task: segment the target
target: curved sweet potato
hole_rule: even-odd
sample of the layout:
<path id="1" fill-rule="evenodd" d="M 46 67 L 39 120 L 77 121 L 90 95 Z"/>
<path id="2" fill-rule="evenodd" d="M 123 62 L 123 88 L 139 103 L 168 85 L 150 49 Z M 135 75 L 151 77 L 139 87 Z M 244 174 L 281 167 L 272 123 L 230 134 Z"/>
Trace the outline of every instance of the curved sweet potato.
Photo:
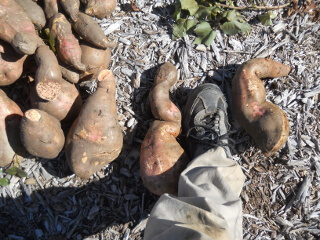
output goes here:
<path id="1" fill-rule="evenodd" d="M 9 98 L 7 96 L 0 88 L 0 149 L 0 167 L 4 167 L 11 163 L 13 159 L 16 154 L 23 155 L 25 151 L 20 140 L 20 124 L 21 118 L 23 114 L 21 110 L 17 104 Z"/>
<path id="2" fill-rule="evenodd" d="M 284 112 L 279 107 L 272 103 L 266 101 L 266 93 L 263 83 L 260 78 L 272 77 L 270 78 L 286 76 L 290 71 L 290 67 L 269 59 L 258 58 L 250 60 L 239 67 L 232 81 L 233 107 L 236 118 L 240 124 L 252 137 L 260 149 L 267 155 L 271 155 L 280 149 L 287 140 L 289 133 L 289 125 L 288 120 Z"/>
<path id="3" fill-rule="evenodd" d="M 62 63 L 60 63 L 60 67 L 62 74 L 63 78 L 67 80 L 72 83 L 78 83 L 80 78 L 80 76 L 78 72 L 72 69 L 68 66 Z"/>
<path id="4" fill-rule="evenodd" d="M 59 120 L 43 111 L 35 109 L 29 109 L 24 115 L 21 121 L 21 133 L 20 131 L 21 140 L 26 150 L 31 154 L 37 157 L 52 159 L 58 156 L 64 146 L 65 140 L 64 134 L 61 127 Z"/>
<path id="5" fill-rule="evenodd" d="M 14 0 L 0 0 L 0 39 L 8 43 L 13 47 L 15 51 L 21 54 L 25 54 L 29 55 L 33 54 L 41 42 L 41 40 L 37 34 L 34 26 L 27 14 Z"/>
<path id="6" fill-rule="evenodd" d="M 152 123 L 142 143 L 140 153 L 140 174 L 144 184 L 150 191 L 158 195 L 161 195 L 165 193 L 177 194 L 178 182 L 180 174 L 184 169 L 188 162 L 188 158 L 183 149 L 177 141 L 176 138 L 180 133 L 181 129 L 181 114 L 179 110 L 169 98 L 169 90 L 177 82 L 177 69 L 170 63 L 164 63 L 159 69 L 156 75 L 153 88 L 149 94 L 149 100 L 152 112 L 154 116 L 157 120 Z"/>
<path id="7" fill-rule="evenodd" d="M 48 46 L 40 46 L 36 52 L 36 60 L 38 67 L 35 78 L 36 83 L 30 96 L 31 103 L 33 107 L 44 111 L 57 118 L 58 120 L 67 122 L 72 121 L 78 116 L 82 103 L 81 97 L 78 91 L 74 85 L 62 79 L 61 69 L 55 56 Z"/>
<path id="8" fill-rule="evenodd" d="M 50 18 L 52 17 L 56 14 L 57 14 L 59 10 L 58 6 L 58 2 L 57 1 L 59 0 L 43 0 L 44 2 L 44 11 L 46 15 L 47 20 L 48 19 L 52 19 Z"/>
<path id="9" fill-rule="evenodd" d="M 111 71 L 107 70 L 100 71 L 98 78 L 98 87 L 95 93 L 89 96 L 82 108 L 79 116 L 72 125 L 67 137 L 65 150 L 68 163 L 72 171 L 78 176 L 82 178 L 88 178 L 97 171 L 107 164 L 116 159 L 122 150 L 123 140 L 122 132 L 118 122 L 117 113 L 117 108 L 115 96 L 116 92 L 115 78 Z"/>
<path id="10" fill-rule="evenodd" d="M 77 17 L 78 12 L 79 14 L 80 1 L 78 0 L 60 0 L 60 3 L 67 15 L 70 16 L 71 19 L 75 20 Z"/>
<path id="11" fill-rule="evenodd" d="M 46 20 L 44 12 L 40 6 L 38 4 L 31 0 L 15 0 L 15 2 L 19 4 L 26 12 L 31 20 L 38 30 L 41 30 L 46 24 Z"/>
<path id="12" fill-rule="evenodd" d="M 85 71 L 85 65 L 81 63 L 81 49 L 78 41 L 75 37 L 72 32 L 71 25 L 62 13 L 58 13 L 51 18 L 50 23 L 50 33 L 56 41 L 57 51 L 60 60 L 69 65 L 81 71 Z"/>
<path id="13" fill-rule="evenodd" d="M 9 85 L 13 83 L 20 78 L 21 75 L 23 71 L 23 65 L 26 59 L 27 55 L 23 55 L 16 53 L 12 47 L 8 44 L 0 40 L 0 86 L 4 86 Z"/>
<path id="14" fill-rule="evenodd" d="M 86 10 L 85 8 L 85 13 L 91 16 L 98 17 L 96 18 L 102 19 L 106 17 L 110 17 L 111 13 L 115 10 L 117 4 L 116 0 L 83 0 L 81 1 L 85 4 Z"/>
<path id="15" fill-rule="evenodd" d="M 77 18 L 77 19 L 72 21 L 72 26 L 73 28 L 78 34 L 81 37 L 87 42 L 97 47 L 106 49 L 110 47 L 111 48 L 115 47 L 116 44 L 113 42 L 109 42 L 103 31 L 97 22 L 91 17 L 83 13 L 79 12 Z"/>
<path id="16" fill-rule="evenodd" d="M 110 63 L 111 55 L 111 53 L 110 48 L 104 49 L 99 49 L 90 45 L 86 43 L 82 42 L 80 45 L 82 53 L 82 57 L 81 59 L 82 63 L 86 66 L 86 75 L 89 74 L 94 76 L 92 77 L 96 77 L 99 73 L 101 71 L 108 68 Z"/>

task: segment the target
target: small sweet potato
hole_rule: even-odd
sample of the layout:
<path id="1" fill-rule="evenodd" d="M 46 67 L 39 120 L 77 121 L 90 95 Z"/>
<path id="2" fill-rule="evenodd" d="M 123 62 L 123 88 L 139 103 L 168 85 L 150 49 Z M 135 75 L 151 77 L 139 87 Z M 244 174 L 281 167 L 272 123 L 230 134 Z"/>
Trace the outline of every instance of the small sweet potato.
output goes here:
<path id="1" fill-rule="evenodd" d="M 21 140 L 26 150 L 31 154 L 37 157 L 40 157 L 50 159 L 56 158 L 63 148 L 65 142 L 65 138 L 59 120 L 43 111 L 35 109 L 31 109 L 26 112 L 22 118 L 21 123 L 21 130 L 20 134 Z"/>
<path id="2" fill-rule="evenodd" d="M 93 94 L 89 96 L 82 108 L 79 116 L 72 125 L 67 137 L 65 150 L 68 163 L 72 171 L 78 176 L 82 178 L 88 178 L 107 164 L 117 158 L 122 149 L 123 141 L 122 132 L 118 122 L 117 113 L 117 108 L 115 96 L 116 92 L 115 78 L 111 71 L 107 70 L 100 71 L 98 78 L 98 88 Z"/>
<path id="3" fill-rule="evenodd" d="M 78 72 L 73 69 L 69 66 L 65 65 L 67 64 L 60 63 L 60 67 L 62 74 L 63 78 L 67 80 L 72 83 L 78 83 L 80 78 L 80 76 Z"/>
<path id="4" fill-rule="evenodd" d="M 181 129 L 181 114 L 179 110 L 169 97 L 169 90 L 177 82 L 177 71 L 173 64 L 167 62 L 160 67 L 156 75 L 153 88 L 149 94 L 149 100 L 152 112 L 154 116 L 157 120 L 152 123 L 142 143 L 140 153 L 140 174 L 144 184 L 153 194 L 161 195 L 165 193 L 177 194 L 178 182 L 180 174 L 184 169 L 188 162 L 188 157 L 176 139 L 180 133 Z"/>
<path id="5" fill-rule="evenodd" d="M 10 45 L 5 42 L 0 40 L 0 86 L 4 86 L 9 85 L 13 83 L 20 78 L 21 75 L 23 71 L 23 65 L 27 56 L 28 55 L 23 55 L 16 53 L 12 47 Z"/>
<path id="6" fill-rule="evenodd" d="M 58 5 L 58 0 L 43 0 L 44 2 L 44 11 L 47 19 L 51 19 L 51 17 L 52 17 L 56 14 L 57 14 L 59 10 Z"/>
<path id="7" fill-rule="evenodd" d="M 116 0 L 82 0 L 82 1 L 85 5 L 85 13 L 91 16 L 98 17 L 96 18 L 102 19 L 106 17 L 110 17 L 111 13 L 115 10 L 117 4 Z"/>
<path id="8" fill-rule="evenodd" d="M 62 61 L 68 65 L 72 66 L 77 69 L 81 71 L 85 71 L 85 65 L 81 63 L 81 49 L 78 41 L 75 37 L 72 32 L 71 25 L 62 13 L 58 13 L 51 18 L 50 23 L 50 33 L 56 41 L 57 52 L 60 59 Z"/>
<path id="9" fill-rule="evenodd" d="M 98 75 L 101 70 L 106 69 L 108 68 L 110 63 L 111 53 L 110 48 L 104 49 L 99 49 L 89 44 L 82 42 L 80 45 L 82 53 L 82 57 L 81 59 L 82 63 L 86 66 L 86 75 L 89 74 L 95 77 Z"/>
<path id="10" fill-rule="evenodd" d="M 15 51 L 21 54 L 25 54 L 29 55 L 33 54 L 39 45 L 41 41 L 37 34 L 34 26 L 27 13 L 13 0 L 0 0 L 0 39 L 8 43 L 13 47 Z"/>
<path id="11" fill-rule="evenodd" d="M 290 71 L 290 67 L 269 59 L 258 58 L 250 60 L 239 67 L 233 79 L 232 88 L 234 111 L 236 118 L 241 126 L 248 132 L 265 155 L 271 155 L 280 149 L 287 140 L 289 133 L 289 124 L 285 113 L 276 105 L 270 102 L 266 101 L 266 94 L 264 85 L 260 78 L 272 77 L 270 78 L 286 76 Z"/>
<path id="12" fill-rule="evenodd" d="M 46 18 L 44 12 L 40 6 L 38 4 L 31 0 L 15 0 L 15 2 L 19 4 L 25 11 L 28 15 L 31 20 L 38 30 L 41 30 L 46 24 Z"/>
<path id="13" fill-rule="evenodd" d="M 79 12 L 77 18 L 77 19 L 72 21 L 72 25 L 73 29 L 77 32 L 79 36 L 85 40 L 87 42 L 97 47 L 106 49 L 110 47 L 111 48 L 115 47 L 116 44 L 113 42 L 109 42 L 103 31 L 97 22 L 91 17 L 83 13 Z"/>
<path id="14" fill-rule="evenodd" d="M 9 98 L 7 96 L 0 88 L 0 149 L 0 167 L 4 167 L 11 163 L 13 159 L 16 154 L 23 155 L 25 151 L 22 144 L 20 140 L 20 124 L 21 118 L 23 114 L 21 110 L 17 104 Z"/>
<path id="15" fill-rule="evenodd" d="M 30 96 L 31 103 L 33 107 L 44 111 L 57 118 L 58 120 L 68 122 L 73 121 L 78 116 L 82 103 L 81 97 L 78 91 L 74 85 L 62 79 L 61 69 L 55 56 L 48 46 L 40 46 L 36 52 L 36 60 L 38 67 L 35 77 L 35 85 Z"/>
<path id="16" fill-rule="evenodd" d="M 78 11 L 79 13 L 80 1 L 78 0 L 60 0 L 60 3 L 67 15 L 70 16 L 71 19 L 75 20 L 77 17 Z"/>

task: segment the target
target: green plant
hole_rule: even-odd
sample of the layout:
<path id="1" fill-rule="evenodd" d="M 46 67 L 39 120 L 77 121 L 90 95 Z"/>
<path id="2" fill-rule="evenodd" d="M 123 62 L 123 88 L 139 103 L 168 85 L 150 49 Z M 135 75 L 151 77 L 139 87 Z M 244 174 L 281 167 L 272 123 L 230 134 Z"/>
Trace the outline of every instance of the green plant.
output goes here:
<path id="1" fill-rule="evenodd" d="M 27 177 L 27 173 L 23 170 L 19 168 L 14 166 L 15 167 L 8 168 L 10 169 L 5 170 L 5 173 L 13 176 L 17 176 L 21 178 L 26 177 Z M 4 187 L 8 185 L 9 185 L 10 182 L 8 178 L 6 177 L 2 177 L 4 178 L 0 178 L 0 186 Z M 0 170 L 0 174 L 3 174 L 3 170 Z"/>
<path id="2" fill-rule="evenodd" d="M 253 5 L 249 7 L 235 7 L 232 0 L 181 0 L 177 0 L 175 4 L 175 11 L 173 15 L 175 22 L 173 29 L 173 38 L 178 39 L 188 34 L 195 33 L 197 37 L 193 43 L 196 44 L 204 44 L 208 46 L 211 44 L 216 36 L 216 29 L 220 28 L 226 35 L 233 35 L 244 32 L 248 34 L 251 28 L 244 18 L 237 10 L 251 9 L 256 10 L 260 9 L 269 10 L 282 8 L 288 6 L 289 4 L 274 7 L 260 6 Z M 262 23 L 262 24 L 268 26 L 272 24 L 272 20 L 276 17 L 275 13 L 270 11 L 265 14 L 258 16 Z M 227 1 L 228 5 L 224 4 Z"/>

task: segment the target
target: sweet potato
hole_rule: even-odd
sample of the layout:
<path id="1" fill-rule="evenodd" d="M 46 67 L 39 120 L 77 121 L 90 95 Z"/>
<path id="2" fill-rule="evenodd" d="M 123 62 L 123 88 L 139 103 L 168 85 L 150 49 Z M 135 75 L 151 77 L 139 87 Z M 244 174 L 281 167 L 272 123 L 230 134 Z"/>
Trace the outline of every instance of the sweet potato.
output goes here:
<path id="1" fill-rule="evenodd" d="M 8 43 L 13 47 L 15 51 L 21 54 L 25 54 L 29 55 L 33 54 L 39 45 L 41 41 L 37 34 L 34 26 L 27 14 L 14 0 L 0 0 L 0 39 Z"/>
<path id="2" fill-rule="evenodd" d="M 20 140 L 20 124 L 21 118 L 23 114 L 21 110 L 17 104 L 9 98 L 7 96 L 0 88 L 0 149 L 0 167 L 4 167 L 11 163 L 13 159 L 16 154 L 23 155 L 25 151 Z"/>
<path id="3" fill-rule="evenodd" d="M 58 55 L 61 61 L 81 71 L 85 71 L 85 65 L 81 63 L 81 49 L 78 41 L 75 37 L 72 32 L 71 25 L 62 13 L 58 13 L 51 18 L 50 23 L 50 33 L 56 42 L 56 46 Z"/>
<path id="4" fill-rule="evenodd" d="M 42 46 L 37 49 L 36 54 L 36 60 L 38 67 L 35 78 L 35 85 L 30 96 L 31 103 L 33 107 L 44 111 L 57 118 L 58 120 L 68 122 L 73 121 L 78 116 L 82 103 L 81 97 L 78 91 L 74 85 L 62 79 L 62 76 L 59 64 L 53 52 L 46 46 Z"/>
<path id="5" fill-rule="evenodd" d="M 271 155 L 280 149 L 287 140 L 289 133 L 289 124 L 285 113 L 276 105 L 270 102 L 266 101 L 266 94 L 264 85 L 260 78 L 272 77 L 270 78 L 286 76 L 290 71 L 290 67 L 269 59 L 258 58 L 250 60 L 239 67 L 232 81 L 233 107 L 236 118 L 242 127 L 248 132 L 265 155 Z"/>
<path id="6" fill-rule="evenodd" d="M 107 164 L 116 159 L 121 151 L 123 143 L 123 138 L 121 129 L 118 122 L 117 113 L 117 108 L 115 96 L 116 92 L 115 78 L 111 71 L 107 70 L 100 71 L 98 78 L 98 88 L 93 94 L 89 96 L 82 108 L 79 116 L 72 125 L 67 137 L 65 150 L 68 163 L 72 171 L 78 176 L 82 178 L 88 178 L 97 171 Z"/>
<path id="7" fill-rule="evenodd" d="M 20 78 L 21 75 L 23 70 L 23 65 L 27 56 L 28 55 L 23 55 L 16 53 L 12 47 L 8 44 L 7 43 L 0 40 L 0 86 L 4 86 L 9 85 L 13 83 Z"/>
<path id="8" fill-rule="evenodd" d="M 109 48 L 105 49 L 99 49 L 89 44 L 82 42 L 80 45 L 82 53 L 82 57 L 81 59 L 82 63 L 86 66 L 86 74 L 94 75 L 93 76 L 93 78 L 97 76 L 101 70 L 106 69 L 109 67 L 111 55 L 111 52 Z"/>
<path id="9" fill-rule="evenodd" d="M 70 67 L 62 63 L 60 63 L 60 67 L 62 74 L 63 78 L 67 80 L 72 83 L 77 83 L 79 82 L 80 76 L 78 72 L 74 70 Z"/>
<path id="10" fill-rule="evenodd" d="M 67 15 L 70 16 L 71 19 L 75 20 L 79 11 L 80 3 L 80 1 L 78 0 L 60 0 L 60 3 Z"/>
<path id="11" fill-rule="evenodd" d="M 82 0 L 82 1 L 85 5 L 85 13 L 91 16 L 98 17 L 96 18 L 102 19 L 106 17 L 110 17 L 111 13 L 115 10 L 117 4 L 116 0 Z"/>
<path id="12" fill-rule="evenodd" d="M 65 138 L 59 120 L 43 111 L 35 109 L 31 109 L 26 112 L 22 118 L 21 123 L 21 130 L 20 134 L 21 140 L 26 150 L 31 154 L 37 157 L 40 157 L 50 159 L 56 158 L 63 148 L 65 142 Z"/>
<path id="13" fill-rule="evenodd" d="M 142 143 L 140 153 L 140 174 L 144 184 L 150 191 L 158 195 L 161 195 L 165 193 L 177 194 L 178 182 L 180 174 L 184 169 L 188 162 L 188 158 L 183 149 L 177 141 L 176 138 L 180 133 L 181 129 L 181 114 L 179 110 L 169 97 L 169 90 L 177 82 L 177 71 L 173 64 L 167 62 L 160 67 L 156 75 L 153 88 L 148 95 L 152 113 L 157 120 L 152 123 Z"/>
<path id="14" fill-rule="evenodd" d="M 79 36 L 85 40 L 87 42 L 97 47 L 106 49 L 110 47 L 111 48 L 115 47 L 116 44 L 113 42 L 109 42 L 103 31 L 97 22 L 91 17 L 83 13 L 79 12 L 78 15 L 77 19 L 72 21 L 72 25 L 73 29 L 77 32 Z"/>
<path id="15" fill-rule="evenodd" d="M 57 1 L 59 0 L 44 0 L 44 11 L 47 19 L 51 19 L 51 17 L 52 17 L 56 14 L 57 14 L 59 10 L 58 6 L 58 2 Z"/>
<path id="16" fill-rule="evenodd" d="M 46 20 L 44 12 L 40 6 L 38 4 L 31 0 L 15 0 L 15 2 L 19 4 L 28 15 L 31 20 L 38 30 L 41 30 L 46 24 Z"/>

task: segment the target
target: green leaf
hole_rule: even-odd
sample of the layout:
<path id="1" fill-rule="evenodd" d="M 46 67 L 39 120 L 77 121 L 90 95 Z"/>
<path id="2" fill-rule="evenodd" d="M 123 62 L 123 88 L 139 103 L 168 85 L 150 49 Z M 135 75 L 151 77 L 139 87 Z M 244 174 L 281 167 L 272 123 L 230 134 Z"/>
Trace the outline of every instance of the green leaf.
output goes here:
<path id="1" fill-rule="evenodd" d="M 237 20 L 237 14 L 235 10 L 228 10 L 230 11 L 226 11 L 226 16 L 225 16 L 229 22 Z"/>
<path id="2" fill-rule="evenodd" d="M 200 4 L 199 9 L 195 14 L 194 16 L 199 20 L 212 20 L 212 11 L 213 11 L 215 7 L 206 7 L 201 5 Z"/>
<path id="3" fill-rule="evenodd" d="M 274 12 L 270 11 L 265 14 L 259 15 L 258 17 L 259 19 L 263 25 L 268 26 L 272 25 L 272 18 L 273 20 L 276 16 L 276 14 Z"/>
<path id="4" fill-rule="evenodd" d="M 197 23 L 198 22 L 194 19 L 188 19 L 184 24 L 187 34 L 188 32 L 189 34 L 190 30 L 193 30 Z"/>
<path id="5" fill-rule="evenodd" d="M 16 167 L 12 167 L 8 169 L 7 168 L 6 173 L 12 175 L 16 175 L 18 171 L 18 168 Z"/>
<path id="6" fill-rule="evenodd" d="M 8 184 L 9 186 L 9 180 L 6 178 L 0 178 L 0 185 L 3 187 L 7 186 Z"/>
<path id="7" fill-rule="evenodd" d="M 196 20 L 192 19 L 184 20 L 186 19 L 179 19 L 175 25 L 174 23 L 173 30 L 173 39 L 175 40 L 183 37 L 193 29 L 196 24 Z"/>
<path id="8" fill-rule="evenodd" d="M 250 31 L 251 28 L 249 24 L 245 23 L 241 23 L 237 21 L 233 21 L 231 22 L 226 22 L 223 24 L 222 24 L 221 28 L 225 34 L 229 35 L 233 35 L 237 34 L 241 32 L 245 32 Z"/>
<path id="9" fill-rule="evenodd" d="M 181 18 L 181 3 L 179 1 L 175 1 L 175 11 L 173 15 L 172 16 L 172 17 L 175 21 Z"/>
<path id="10" fill-rule="evenodd" d="M 18 169 L 17 172 L 17 174 L 20 178 L 27 177 L 27 173 L 23 170 L 22 169 Z"/>
<path id="11" fill-rule="evenodd" d="M 216 36 L 216 31 L 213 31 L 209 23 L 205 22 L 202 22 L 196 27 L 194 31 L 197 36 L 198 36 L 194 41 L 193 43 L 196 44 L 204 44 L 208 46 L 211 45 L 211 44 Z"/>
<path id="12" fill-rule="evenodd" d="M 186 10 L 188 10 L 190 14 L 190 15 L 194 15 L 198 10 L 199 8 L 198 3 L 194 0 L 180 0 L 181 5 L 181 9 Z"/>

